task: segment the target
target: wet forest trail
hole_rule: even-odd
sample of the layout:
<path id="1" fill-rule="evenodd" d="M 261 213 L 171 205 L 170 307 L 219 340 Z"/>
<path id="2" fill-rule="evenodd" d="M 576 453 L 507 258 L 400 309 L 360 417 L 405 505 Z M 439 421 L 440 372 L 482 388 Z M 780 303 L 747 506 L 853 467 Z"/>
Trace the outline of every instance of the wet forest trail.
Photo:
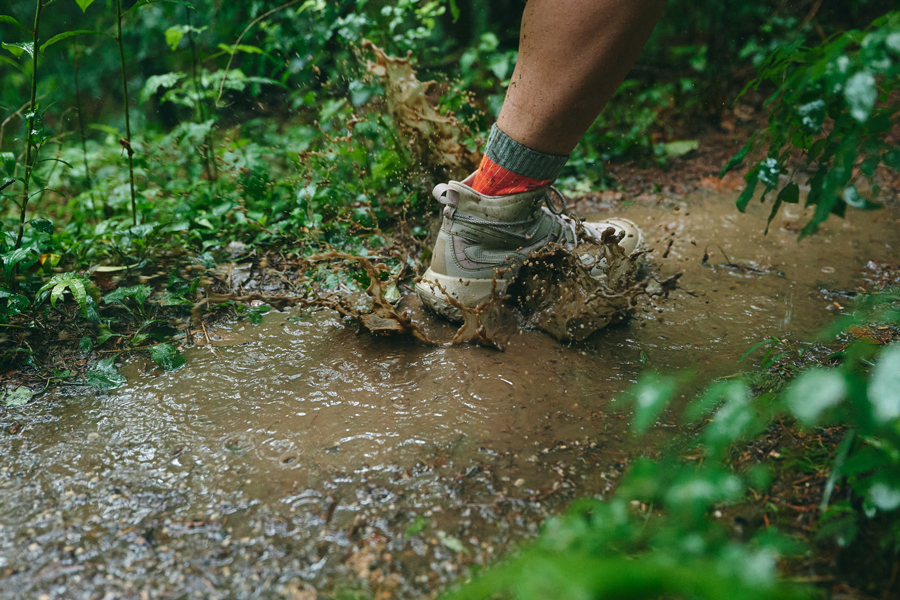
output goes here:
<path id="1" fill-rule="evenodd" d="M 645 368 L 695 372 L 697 388 L 732 372 L 741 354 L 768 335 L 805 341 L 847 306 L 868 260 L 900 261 L 900 213 L 894 208 L 830 220 L 819 234 L 798 244 L 796 231 L 806 222 L 797 206 L 788 207 L 763 237 L 766 207 L 754 203 L 748 216 L 735 212 L 733 196 L 700 192 L 682 200 L 638 201 L 626 214 L 644 227 L 656 270 L 664 277 L 682 271 L 681 288 L 663 303 L 570 348 L 537 331 L 514 335 L 504 353 L 471 345 L 429 347 L 408 340 L 385 340 L 355 333 L 330 313 L 271 312 L 260 326 L 241 324 L 211 332 L 217 349 L 198 347 L 186 351 L 186 367 L 163 374 L 138 357 L 125 360 L 126 386 L 107 392 L 65 388 L 2 418 L 21 424 L 0 434 L 0 596 L 7 598 L 289 598 L 306 600 L 359 590 L 377 598 L 427 598 L 466 574 L 468 565 L 489 563 L 536 533 L 543 517 L 578 497 L 607 495 L 634 454 L 650 452 L 680 431 L 676 414 L 666 414 L 648 439 L 633 440 L 622 394 Z M 435 338 L 450 339 L 454 328 L 428 319 L 411 297 L 403 300 Z M 590 203 L 581 202 L 580 212 L 589 216 Z"/>

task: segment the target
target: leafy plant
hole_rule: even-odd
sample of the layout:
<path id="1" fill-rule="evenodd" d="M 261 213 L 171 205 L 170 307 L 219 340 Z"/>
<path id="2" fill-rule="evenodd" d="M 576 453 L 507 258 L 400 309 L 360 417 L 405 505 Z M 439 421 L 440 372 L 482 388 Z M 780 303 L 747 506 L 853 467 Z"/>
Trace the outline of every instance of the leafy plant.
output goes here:
<path id="1" fill-rule="evenodd" d="M 97 309 L 97 304 L 100 299 L 100 290 L 86 277 L 78 273 L 70 272 L 54 276 L 43 286 L 38 290 L 35 305 L 42 304 L 49 296 L 51 308 L 56 308 L 57 301 L 64 296 L 65 292 L 69 291 L 81 310 L 83 316 L 92 322 L 99 323 L 99 313 Z"/>
<path id="2" fill-rule="evenodd" d="M 807 48 L 799 41 L 774 51 L 760 69 L 758 76 L 746 89 L 755 89 L 769 82 L 777 89 L 766 102 L 770 109 L 768 128 L 754 134 L 724 168 L 721 175 L 732 169 L 760 146 L 767 148 L 767 155 L 753 166 L 746 175 L 747 186 L 736 204 L 743 213 L 761 183 L 763 203 L 771 192 L 776 192 L 768 222 L 773 221 L 783 203 L 800 203 L 798 169 L 789 167 L 789 158 L 799 151 L 810 170 L 806 206 L 816 206 L 814 215 L 801 232 L 801 238 L 814 233 L 830 214 L 843 216 L 847 208 L 869 209 L 878 207 L 879 186 L 875 171 L 882 164 L 900 172 L 900 152 L 888 138 L 900 121 L 900 110 L 893 95 L 900 87 L 900 12 L 893 12 L 877 19 L 865 31 L 853 30 L 835 35 L 819 46 Z"/>

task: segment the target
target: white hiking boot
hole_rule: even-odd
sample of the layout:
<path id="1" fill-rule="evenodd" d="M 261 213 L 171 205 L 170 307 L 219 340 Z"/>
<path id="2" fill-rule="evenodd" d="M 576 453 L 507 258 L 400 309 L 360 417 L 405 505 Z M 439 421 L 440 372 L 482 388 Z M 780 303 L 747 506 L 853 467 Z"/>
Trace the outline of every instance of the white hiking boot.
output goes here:
<path id="1" fill-rule="evenodd" d="M 431 266 L 416 285 L 416 291 L 427 308 L 452 321 L 462 321 L 463 313 L 446 299 L 448 294 L 467 308 L 473 308 L 490 299 L 495 286 L 498 294 L 503 292 L 517 269 L 531 253 L 554 241 L 572 251 L 582 241 L 599 241 L 603 233 L 610 229 L 621 238 L 618 243 L 628 257 L 641 249 L 643 237 L 639 228 L 628 219 L 614 218 L 602 221 L 581 223 L 586 238 L 596 238 L 581 240 L 576 234 L 576 222 L 554 207 L 551 195 L 560 193 L 550 186 L 517 194 L 491 197 L 479 194 L 468 185 L 474 179 L 472 175 L 463 182 L 452 181 L 435 187 L 433 195 L 443 206 L 443 222 L 433 252 Z M 592 276 L 603 276 L 602 265 L 592 268 Z"/>

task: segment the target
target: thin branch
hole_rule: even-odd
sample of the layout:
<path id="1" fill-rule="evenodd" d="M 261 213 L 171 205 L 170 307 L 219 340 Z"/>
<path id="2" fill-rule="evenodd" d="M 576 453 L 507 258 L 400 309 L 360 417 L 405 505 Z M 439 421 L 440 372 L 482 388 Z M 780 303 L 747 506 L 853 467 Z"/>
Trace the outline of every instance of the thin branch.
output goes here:
<path id="1" fill-rule="evenodd" d="M 231 55 L 225 69 L 220 85 L 217 98 L 214 105 L 218 107 L 224 91 L 224 86 L 231 66 L 238 47 L 244 37 L 252 27 L 269 16 L 277 12 L 296 4 L 302 0 L 291 0 L 291 1 L 267 12 L 253 20 L 243 31 L 232 48 Z"/>

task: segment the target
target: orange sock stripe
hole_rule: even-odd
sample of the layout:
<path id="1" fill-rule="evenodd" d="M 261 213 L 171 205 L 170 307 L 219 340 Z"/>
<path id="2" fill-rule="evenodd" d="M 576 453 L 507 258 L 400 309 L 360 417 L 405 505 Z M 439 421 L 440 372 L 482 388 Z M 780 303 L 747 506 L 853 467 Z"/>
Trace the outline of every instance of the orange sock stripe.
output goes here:
<path id="1" fill-rule="evenodd" d="M 483 195 L 490 196 L 499 196 L 520 193 L 544 186 L 551 180 L 540 180 L 518 175 L 496 164 L 484 155 L 472 186 L 474 190 Z"/>

